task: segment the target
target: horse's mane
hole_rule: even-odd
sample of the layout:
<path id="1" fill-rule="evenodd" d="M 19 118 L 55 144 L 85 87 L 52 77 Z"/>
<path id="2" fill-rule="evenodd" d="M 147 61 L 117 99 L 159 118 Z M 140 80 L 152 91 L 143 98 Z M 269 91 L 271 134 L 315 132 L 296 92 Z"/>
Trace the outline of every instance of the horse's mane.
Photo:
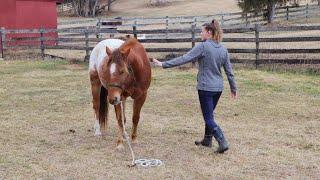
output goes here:
<path id="1" fill-rule="evenodd" d="M 121 45 L 120 48 L 119 47 L 121 53 L 125 53 L 126 52 L 133 47 L 138 44 L 139 44 L 138 40 L 134 38 L 129 38 L 128 40 L 124 42 L 125 43 Z"/>

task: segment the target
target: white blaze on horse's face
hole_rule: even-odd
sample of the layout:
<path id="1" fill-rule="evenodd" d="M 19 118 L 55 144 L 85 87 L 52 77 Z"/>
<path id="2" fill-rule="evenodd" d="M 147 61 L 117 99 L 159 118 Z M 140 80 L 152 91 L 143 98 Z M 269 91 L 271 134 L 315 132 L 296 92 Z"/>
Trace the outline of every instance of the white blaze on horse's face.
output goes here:
<path id="1" fill-rule="evenodd" d="M 116 71 L 116 63 L 112 63 L 110 67 L 110 75 L 112 76 Z"/>

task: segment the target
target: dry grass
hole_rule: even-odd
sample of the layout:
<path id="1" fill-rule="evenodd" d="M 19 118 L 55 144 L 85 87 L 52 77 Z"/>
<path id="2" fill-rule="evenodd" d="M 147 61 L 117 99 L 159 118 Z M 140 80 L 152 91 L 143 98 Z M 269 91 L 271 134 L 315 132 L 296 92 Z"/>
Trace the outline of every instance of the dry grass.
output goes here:
<path id="1" fill-rule="evenodd" d="M 129 151 L 119 152 L 114 149 L 118 130 L 113 112 L 105 138 L 95 138 L 92 131 L 93 115 L 87 69 L 86 64 L 71 64 L 60 61 L 0 61 L 0 68 L 0 117 L 0 179 L 111 179 L 249 179 L 262 178 L 317 179 L 320 175 L 320 108 L 320 81 L 318 76 L 301 74 L 283 73 L 274 73 L 265 71 L 236 68 L 235 72 L 241 98 L 236 101 L 230 100 L 227 86 L 217 108 L 216 119 L 223 128 L 231 145 L 230 151 L 223 155 L 214 155 L 212 149 L 196 147 L 193 142 L 203 134 L 203 123 L 195 89 L 196 69 L 191 69 L 182 71 L 177 69 L 165 70 L 153 69 L 153 79 L 148 98 L 142 112 L 138 133 L 139 144 L 133 147 L 138 158 L 158 158 L 164 161 L 165 166 L 145 169 L 140 167 L 132 168 L 127 167 L 131 160 Z M 127 112 L 130 117 L 133 112 L 129 108 Z M 130 120 L 127 127 L 131 127 Z"/>

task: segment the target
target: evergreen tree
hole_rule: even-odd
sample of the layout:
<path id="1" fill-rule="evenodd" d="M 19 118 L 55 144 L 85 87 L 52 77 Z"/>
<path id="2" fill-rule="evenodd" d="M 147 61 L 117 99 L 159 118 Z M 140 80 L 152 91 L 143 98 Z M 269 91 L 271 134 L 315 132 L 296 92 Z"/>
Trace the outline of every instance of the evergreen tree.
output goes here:
<path id="1" fill-rule="evenodd" d="M 247 13 L 252 11 L 257 12 L 261 12 L 265 9 L 267 10 L 266 14 L 268 22 L 269 23 L 273 22 L 274 17 L 275 13 L 275 8 L 277 4 L 280 5 L 286 4 L 285 3 L 289 0 L 238 0 L 238 6 L 242 9 L 244 13 Z M 298 0 L 294 0 L 294 1 L 298 3 Z"/>

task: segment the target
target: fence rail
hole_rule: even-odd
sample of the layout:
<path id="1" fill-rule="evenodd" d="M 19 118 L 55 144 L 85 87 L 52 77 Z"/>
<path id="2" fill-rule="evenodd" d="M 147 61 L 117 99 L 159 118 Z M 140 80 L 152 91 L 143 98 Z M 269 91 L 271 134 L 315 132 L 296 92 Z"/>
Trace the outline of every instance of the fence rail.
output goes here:
<path id="1" fill-rule="evenodd" d="M 320 37 L 279 37 L 277 38 L 261 38 L 260 37 L 259 42 L 304 42 L 309 41 L 307 42 L 316 41 L 320 41 Z M 186 42 L 190 42 L 194 41 L 197 42 L 201 42 L 201 38 L 194 38 L 196 39 L 188 38 L 172 38 L 168 39 L 140 39 L 139 42 L 144 43 L 171 43 Z M 49 41 L 70 42 L 84 42 L 87 40 L 91 42 L 99 42 L 106 39 L 102 38 L 44 38 L 44 41 Z M 256 42 L 256 38 L 225 38 L 224 37 L 223 42 Z M 31 38 L 25 37 L 27 38 L 22 38 L 18 40 L 10 39 L 12 40 L 8 40 L 5 42 L 18 42 L 22 40 L 25 41 L 40 41 L 41 38 L 35 37 L 36 38 Z"/>
<path id="2" fill-rule="evenodd" d="M 316 48 L 261 48 L 261 43 L 271 43 L 288 42 L 292 43 L 297 42 L 320 42 L 320 36 L 279 37 L 265 37 L 261 35 L 264 33 L 268 33 L 278 31 L 286 31 L 290 32 L 295 31 L 320 31 L 320 26 L 299 26 L 277 27 L 271 27 L 263 26 L 256 24 L 258 25 L 239 28 L 230 28 L 224 29 L 224 33 L 227 34 L 238 35 L 235 37 L 228 37 L 223 40 L 223 43 L 231 43 L 235 44 L 240 43 L 251 43 L 255 45 L 250 48 L 227 48 L 231 54 L 250 54 L 255 55 L 255 58 L 250 59 L 246 58 L 232 58 L 232 62 L 237 63 L 251 63 L 257 66 L 261 64 L 272 63 L 280 63 L 297 64 L 301 63 L 310 64 L 320 64 L 320 59 L 316 58 L 285 58 L 281 59 L 269 58 L 261 58 L 261 54 L 277 54 L 281 55 L 286 54 L 320 54 L 320 47 L 316 45 Z M 86 60 L 89 56 L 90 50 L 93 50 L 93 45 L 105 38 L 92 38 L 92 35 L 103 32 L 112 32 L 115 30 L 101 29 L 98 31 L 94 28 L 87 28 L 65 29 L 63 31 L 50 29 L 29 29 L 19 30 L 1 29 L 0 33 L 1 35 L 1 51 L 5 51 L 11 49 L 39 49 L 42 57 L 44 58 L 46 49 L 55 49 L 80 50 L 86 52 Z M 167 36 L 166 38 L 153 38 L 139 39 L 139 41 L 146 45 L 152 43 L 156 44 L 171 43 L 190 43 L 191 47 L 202 40 L 198 37 L 195 35 L 201 30 L 193 25 L 188 29 L 166 29 L 144 30 L 136 30 L 135 26 L 130 30 L 116 30 L 118 33 L 131 34 L 135 37 L 141 34 L 148 34 L 158 36 L 156 37 Z M 147 52 L 152 53 L 156 52 L 159 53 L 167 52 L 172 53 L 183 53 L 189 51 L 191 48 L 183 47 L 166 48 L 153 46 L 151 47 L 146 47 Z M 51 33 L 58 33 L 61 32 L 75 34 L 79 37 L 53 37 L 47 35 Z M 24 34 L 36 36 L 34 37 L 20 36 Z M 168 38 L 172 33 L 175 38 Z M 180 37 L 183 35 L 188 35 L 188 38 Z M 253 37 L 243 37 L 243 35 L 250 35 Z M 14 35 L 19 35 L 16 39 Z"/>

